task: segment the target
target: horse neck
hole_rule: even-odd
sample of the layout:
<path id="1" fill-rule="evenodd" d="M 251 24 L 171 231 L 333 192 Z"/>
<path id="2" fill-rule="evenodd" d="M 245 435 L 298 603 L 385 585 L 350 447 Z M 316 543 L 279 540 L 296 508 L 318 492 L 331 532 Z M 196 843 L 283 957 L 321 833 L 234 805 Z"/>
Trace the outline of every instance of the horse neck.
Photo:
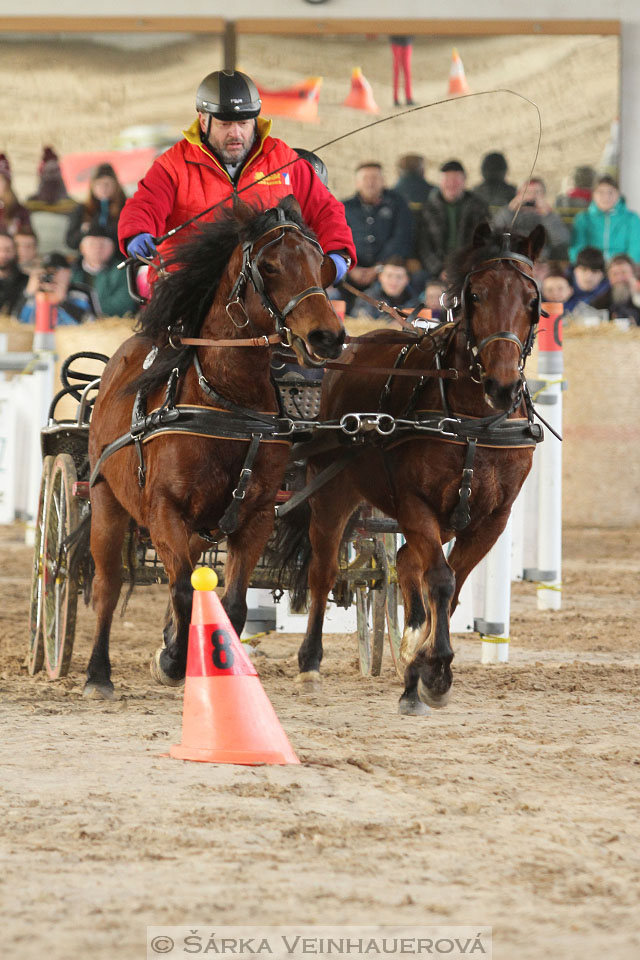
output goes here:
<path id="1" fill-rule="evenodd" d="M 246 407 L 265 410 L 270 409 L 276 410 L 275 395 L 270 378 L 271 347 L 238 346 L 210 347 L 196 347 L 200 364 L 204 375 L 215 391 L 227 399 Z M 225 308 L 228 302 L 231 286 L 231 281 L 222 283 L 200 332 L 200 338 L 215 340 L 241 340 L 255 337 L 263 332 L 251 324 L 239 329 L 229 317 Z"/>

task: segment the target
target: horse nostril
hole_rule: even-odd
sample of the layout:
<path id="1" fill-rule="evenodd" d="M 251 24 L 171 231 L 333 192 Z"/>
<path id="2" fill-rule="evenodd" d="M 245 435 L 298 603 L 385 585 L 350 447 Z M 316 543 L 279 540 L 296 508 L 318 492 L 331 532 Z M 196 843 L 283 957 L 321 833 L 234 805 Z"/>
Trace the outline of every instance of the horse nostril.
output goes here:
<path id="1" fill-rule="evenodd" d="M 336 333 L 326 329 L 318 329 L 309 333 L 307 337 L 309 344 L 315 353 L 319 355 L 330 356 L 337 356 L 341 350 L 345 337 L 345 331 L 342 329 Z"/>

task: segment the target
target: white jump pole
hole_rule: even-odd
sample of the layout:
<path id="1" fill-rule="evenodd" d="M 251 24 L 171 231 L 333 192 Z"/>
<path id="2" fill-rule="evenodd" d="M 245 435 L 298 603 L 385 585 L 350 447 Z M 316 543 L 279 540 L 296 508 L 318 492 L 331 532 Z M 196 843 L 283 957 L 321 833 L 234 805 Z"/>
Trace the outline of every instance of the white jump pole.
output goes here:
<path id="1" fill-rule="evenodd" d="M 562 520 L 562 443 L 547 428 L 544 441 L 537 449 L 539 473 L 538 500 L 537 605 L 539 610 L 559 610 L 561 606 Z M 541 409 L 541 413 L 558 434 L 562 435 L 562 397 L 563 365 L 561 316 L 563 308 L 562 303 L 545 303 L 541 306 L 550 315 L 540 321 L 538 364 L 538 376 L 543 385 L 534 401 Z"/>
<path id="2" fill-rule="evenodd" d="M 510 618 L 512 521 L 510 516 L 506 527 L 485 559 L 484 617 L 476 622 L 476 627 L 482 635 L 481 660 L 483 664 L 509 661 L 509 640 Z"/>

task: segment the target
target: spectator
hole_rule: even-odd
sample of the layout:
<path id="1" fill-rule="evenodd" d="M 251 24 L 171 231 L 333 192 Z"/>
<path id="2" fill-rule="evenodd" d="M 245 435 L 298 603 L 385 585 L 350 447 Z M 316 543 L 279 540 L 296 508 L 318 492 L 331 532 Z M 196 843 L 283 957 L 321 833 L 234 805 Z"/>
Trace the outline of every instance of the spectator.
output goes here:
<path id="1" fill-rule="evenodd" d="M 542 283 L 541 289 L 542 301 L 550 303 L 559 303 L 566 304 L 573 294 L 573 288 L 565 274 L 559 271 L 549 272 Z"/>
<path id="2" fill-rule="evenodd" d="M 365 292 L 368 296 L 377 300 L 382 300 L 392 307 L 412 307 L 417 304 L 417 299 L 410 285 L 410 279 L 405 260 L 401 257 L 391 256 L 386 259 L 379 272 L 376 280 Z M 358 307 L 359 311 L 365 313 L 374 318 L 382 320 L 386 323 L 390 320 L 389 315 L 378 310 L 376 306 L 360 300 Z"/>
<path id="3" fill-rule="evenodd" d="M 24 206 L 20 204 L 11 186 L 11 168 L 6 154 L 0 153 L 0 231 L 13 235 L 19 228 L 30 227 L 30 217 L 29 212 Z"/>
<path id="4" fill-rule="evenodd" d="M 125 270 L 119 270 L 117 265 L 121 258 L 117 254 L 116 245 L 110 233 L 106 228 L 95 225 L 90 227 L 80 241 L 80 260 L 74 265 L 71 275 L 71 286 L 92 291 L 98 316 L 122 316 L 135 313 L 137 305 L 129 295 Z"/>
<path id="5" fill-rule="evenodd" d="M 543 180 L 537 177 L 524 182 L 518 189 L 517 193 L 507 206 L 500 209 L 493 219 L 494 226 L 499 229 L 511 230 L 514 217 L 517 211 L 514 229 L 523 234 L 529 234 L 539 223 L 546 229 L 547 241 L 540 256 L 547 259 L 568 260 L 569 229 L 560 216 L 554 212 L 546 196 L 546 188 Z"/>
<path id="6" fill-rule="evenodd" d="M 95 318 L 95 310 L 89 293 L 70 288 L 71 270 L 65 255 L 56 251 L 45 256 L 40 267 L 33 270 L 21 301 L 15 311 L 21 323 L 34 323 L 36 311 L 36 294 L 46 293 L 50 302 L 56 307 L 56 325 L 68 325 L 81 323 Z"/>
<path id="7" fill-rule="evenodd" d="M 111 164 L 105 163 L 97 167 L 91 179 L 88 198 L 83 204 L 77 206 L 71 216 L 66 238 L 67 245 L 72 249 L 77 250 L 84 235 L 94 226 L 99 226 L 107 231 L 112 238 L 116 249 L 118 244 L 118 221 L 126 199 L 123 189 Z"/>
<path id="8" fill-rule="evenodd" d="M 357 256 L 358 265 L 349 272 L 349 283 L 363 291 L 374 282 L 378 272 L 377 268 L 383 264 L 388 257 L 394 255 L 406 258 L 411 253 L 412 235 L 412 224 L 411 213 L 405 199 L 394 191 L 386 188 L 381 164 L 372 161 L 361 163 L 356 169 L 355 185 L 356 194 L 344 201 L 346 220 L 352 232 Z M 344 297 L 349 313 L 354 297 L 345 291 Z"/>
<path id="9" fill-rule="evenodd" d="M 423 208 L 416 236 L 415 251 L 428 279 L 441 278 L 447 255 L 471 241 L 476 226 L 481 222 L 489 219 L 489 209 L 482 200 L 466 189 L 466 176 L 464 168 L 458 160 L 451 160 L 441 165 L 439 188 L 432 191 Z"/>
<path id="10" fill-rule="evenodd" d="M 63 179 L 58 156 L 51 147 L 45 147 L 38 169 L 39 183 L 37 192 L 28 198 L 26 205 L 30 211 L 43 211 L 68 215 L 74 210 L 76 204 L 69 196 Z"/>
<path id="11" fill-rule="evenodd" d="M 512 184 L 506 182 L 506 174 L 508 170 L 508 164 L 503 154 L 499 152 L 493 152 L 485 155 L 481 165 L 482 182 L 475 187 L 472 192 L 488 206 L 492 214 L 512 200 L 516 193 L 516 187 Z"/>
<path id="12" fill-rule="evenodd" d="M 401 71 L 404 79 L 404 89 L 407 106 L 413 106 L 412 91 L 411 62 L 412 58 L 413 36 L 402 36 L 391 36 L 390 41 L 393 59 L 393 80 L 394 106 L 400 106 L 399 95 L 400 75 Z"/>
<path id="13" fill-rule="evenodd" d="M 608 290 L 609 283 L 605 273 L 605 264 L 602 252 L 595 247 L 586 247 L 578 253 L 571 277 L 573 289 L 573 294 L 566 304 L 566 312 L 572 312 L 580 302 L 588 304 Z"/>
<path id="14" fill-rule="evenodd" d="M 585 165 L 576 167 L 572 176 L 572 186 L 564 193 L 557 196 L 555 206 L 559 213 L 565 210 L 572 215 L 588 207 L 591 201 L 595 176 L 594 168 Z"/>
<path id="15" fill-rule="evenodd" d="M 425 159 L 422 155 L 414 154 L 407 154 L 399 158 L 397 162 L 398 180 L 393 189 L 405 199 L 414 217 L 415 224 L 419 220 L 423 207 L 435 186 L 425 179 Z"/>
<path id="16" fill-rule="evenodd" d="M 578 252 L 586 246 L 592 246 L 602 251 L 606 261 L 619 254 L 625 254 L 634 261 L 640 261 L 640 216 L 628 209 L 620 193 L 617 181 L 608 175 L 599 178 L 594 189 L 592 201 L 587 209 L 578 214 L 574 220 L 570 251 L 570 259 L 574 260 Z"/>
<path id="17" fill-rule="evenodd" d="M 7 314 L 14 313 L 26 287 L 28 280 L 28 276 L 20 270 L 17 260 L 16 246 L 13 238 L 8 233 L 0 233 L 0 313 Z"/>
<path id="18" fill-rule="evenodd" d="M 633 324 L 640 325 L 640 281 L 636 278 L 633 261 L 627 254 L 618 254 L 611 259 L 607 266 L 607 276 L 609 283 L 609 290 L 593 300 L 591 305 L 598 310 L 607 310 L 611 320 L 618 319 L 629 319 Z"/>
<path id="19" fill-rule="evenodd" d="M 23 272 L 28 274 L 39 263 L 38 238 L 36 234 L 32 229 L 26 228 L 21 228 L 15 233 L 13 238 L 15 242 L 19 267 Z"/>

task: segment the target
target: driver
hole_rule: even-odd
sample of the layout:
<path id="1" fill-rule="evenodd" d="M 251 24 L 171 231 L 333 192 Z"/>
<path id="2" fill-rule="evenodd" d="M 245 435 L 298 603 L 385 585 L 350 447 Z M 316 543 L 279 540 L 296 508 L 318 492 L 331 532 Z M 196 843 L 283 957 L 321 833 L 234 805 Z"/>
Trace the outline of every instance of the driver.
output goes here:
<path id="1" fill-rule="evenodd" d="M 300 205 L 304 219 L 314 231 L 323 249 L 335 266 L 334 284 L 340 282 L 355 259 L 355 247 L 342 204 L 334 198 L 312 165 L 283 141 L 270 136 L 271 121 L 259 117 L 261 106 L 259 92 L 251 79 L 241 72 L 215 71 L 203 79 L 196 94 L 197 117 L 184 134 L 184 138 L 156 159 L 121 212 L 118 229 L 122 252 L 135 256 L 154 257 L 156 250 L 154 239 L 220 201 L 226 202 L 201 218 L 202 222 L 216 219 L 217 211 L 240 201 L 265 209 L 276 205 L 284 196 L 293 195 Z M 196 221 L 163 244 L 163 253 L 188 236 L 200 221 Z"/>

